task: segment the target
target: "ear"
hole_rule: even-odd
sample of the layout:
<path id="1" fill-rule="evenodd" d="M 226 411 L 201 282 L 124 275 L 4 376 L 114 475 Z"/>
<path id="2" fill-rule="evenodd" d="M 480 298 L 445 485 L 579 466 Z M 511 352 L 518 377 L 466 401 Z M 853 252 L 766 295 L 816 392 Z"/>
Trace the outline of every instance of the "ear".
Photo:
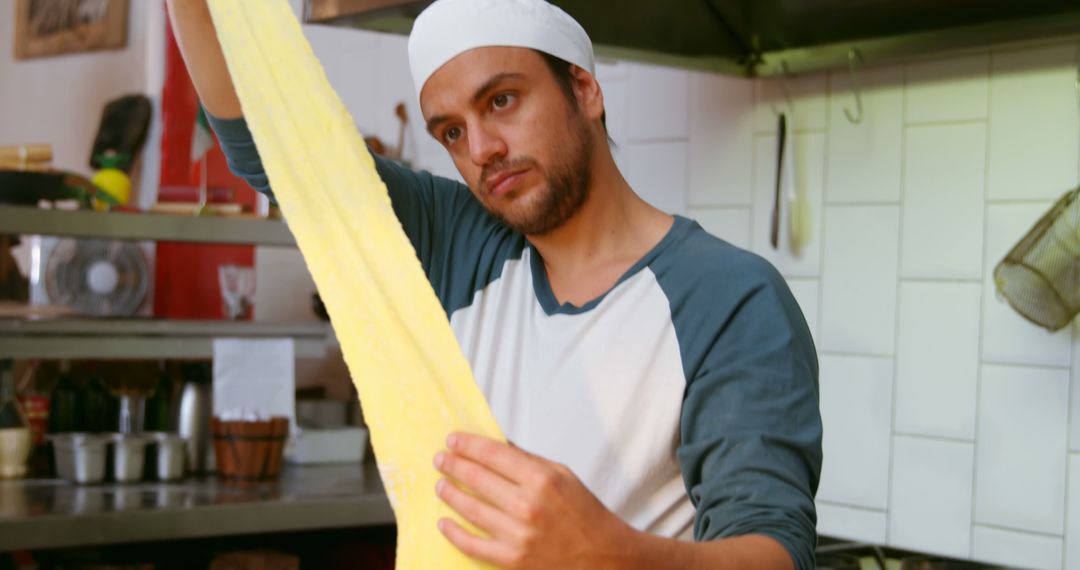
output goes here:
<path id="1" fill-rule="evenodd" d="M 605 110 L 602 90 L 595 77 L 586 70 L 576 65 L 571 65 L 571 74 L 573 78 L 573 87 L 577 102 L 582 111 L 588 118 L 599 121 Z"/>

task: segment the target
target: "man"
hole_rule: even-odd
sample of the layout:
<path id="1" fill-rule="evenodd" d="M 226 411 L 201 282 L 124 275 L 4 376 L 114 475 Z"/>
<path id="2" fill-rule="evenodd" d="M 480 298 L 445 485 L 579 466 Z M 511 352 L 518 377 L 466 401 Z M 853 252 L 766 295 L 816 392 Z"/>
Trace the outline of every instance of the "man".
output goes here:
<path id="1" fill-rule="evenodd" d="M 606 138 L 603 94 L 594 76 L 591 42 L 583 29 L 565 13 L 542 0 L 438 0 L 417 19 L 410 41 L 410 62 L 428 132 L 445 146 L 468 186 L 377 159 L 377 167 L 390 192 L 394 210 L 412 242 L 509 445 L 466 434 L 448 434 L 448 449 L 432 460 L 446 477 L 434 492 L 487 535 L 478 537 L 449 519 L 437 522 L 443 535 L 467 555 L 506 568 L 813 568 L 814 498 L 821 462 L 816 356 L 805 322 L 783 279 L 763 260 L 706 234 L 694 221 L 660 212 L 639 198 L 619 173 Z M 169 0 L 171 19 L 197 89 L 234 170 L 263 192 L 270 190 L 221 55 L 203 0 Z"/>

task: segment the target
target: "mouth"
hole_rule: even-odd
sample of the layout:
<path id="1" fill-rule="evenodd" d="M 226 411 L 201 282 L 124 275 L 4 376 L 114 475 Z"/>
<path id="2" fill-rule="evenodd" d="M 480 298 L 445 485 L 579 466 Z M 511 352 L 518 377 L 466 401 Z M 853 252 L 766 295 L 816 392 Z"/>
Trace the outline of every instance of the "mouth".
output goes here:
<path id="1" fill-rule="evenodd" d="M 488 177 L 485 181 L 489 194 L 496 198 L 504 196 L 516 187 L 524 178 L 527 172 L 527 168 L 521 170 L 502 172 Z"/>

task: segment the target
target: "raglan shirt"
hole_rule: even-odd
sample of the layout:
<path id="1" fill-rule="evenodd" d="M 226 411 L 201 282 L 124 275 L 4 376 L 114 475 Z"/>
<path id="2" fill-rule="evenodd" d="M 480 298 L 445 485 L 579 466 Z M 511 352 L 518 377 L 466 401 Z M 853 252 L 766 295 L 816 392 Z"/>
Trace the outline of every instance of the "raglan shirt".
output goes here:
<path id="1" fill-rule="evenodd" d="M 701 541 L 750 534 L 768 535 L 783 544 L 799 569 L 813 569 L 816 540 L 814 501 L 822 460 L 816 353 L 805 320 L 785 281 L 765 260 L 706 233 L 696 222 L 677 215 L 669 232 L 606 293 L 581 307 L 558 302 L 550 288 L 539 252 L 525 239 L 490 215 L 463 184 L 424 172 L 416 172 L 376 155 L 377 170 L 388 189 L 394 209 L 443 307 L 480 387 L 507 438 L 525 450 L 566 465 L 611 510 L 635 528 L 663 536 Z M 210 119 L 233 171 L 257 190 L 272 196 L 269 182 L 244 119 Z"/>

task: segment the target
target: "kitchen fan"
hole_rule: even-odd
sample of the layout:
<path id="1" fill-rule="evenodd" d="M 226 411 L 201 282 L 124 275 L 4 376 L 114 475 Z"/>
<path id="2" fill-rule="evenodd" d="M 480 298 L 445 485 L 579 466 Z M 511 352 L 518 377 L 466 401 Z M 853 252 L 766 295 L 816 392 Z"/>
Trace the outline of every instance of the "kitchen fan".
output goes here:
<path id="1" fill-rule="evenodd" d="M 70 307 L 83 314 L 94 316 L 134 316 L 146 299 L 149 288 L 149 273 L 148 264 L 141 248 L 134 243 L 119 241 L 76 239 L 64 239 L 59 241 L 49 254 L 44 269 L 44 280 L 49 301 L 54 304 Z"/>

